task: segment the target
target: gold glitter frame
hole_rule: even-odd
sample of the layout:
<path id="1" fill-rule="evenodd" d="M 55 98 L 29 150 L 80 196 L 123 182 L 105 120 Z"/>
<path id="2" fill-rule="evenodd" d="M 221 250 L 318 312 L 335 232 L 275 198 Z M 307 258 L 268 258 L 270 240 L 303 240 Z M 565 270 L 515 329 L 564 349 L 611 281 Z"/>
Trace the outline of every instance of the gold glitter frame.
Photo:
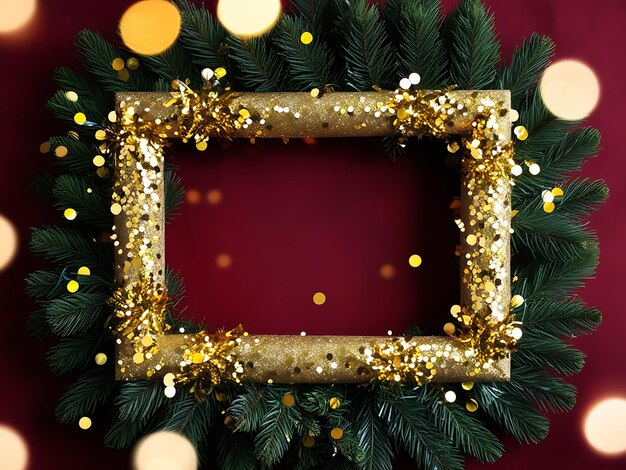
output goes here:
<path id="1" fill-rule="evenodd" d="M 178 92 L 117 93 L 115 141 L 115 180 L 111 210 L 115 217 L 114 235 L 117 289 L 113 299 L 118 323 L 112 327 L 118 336 L 116 379 L 129 381 L 165 377 L 167 382 L 185 383 L 199 378 L 216 384 L 223 380 L 278 383 L 360 383 L 372 380 L 460 382 L 508 380 L 510 373 L 510 351 L 520 333 L 510 313 L 510 268 L 511 190 L 510 169 L 512 165 L 510 95 L 508 90 L 474 91 L 459 90 L 435 91 L 332 92 L 318 97 L 308 93 L 194 93 L 181 84 Z M 163 149 L 169 139 L 195 140 L 201 150 L 210 135 L 252 139 L 261 138 L 348 137 L 386 136 L 396 134 L 401 141 L 412 136 L 433 136 L 447 141 L 449 151 L 464 151 L 460 214 L 461 304 L 450 309 L 458 324 L 444 327 L 448 336 L 398 337 L 246 335 L 237 330 L 218 334 L 171 332 L 165 322 L 165 217 L 163 175 L 164 161 Z"/>

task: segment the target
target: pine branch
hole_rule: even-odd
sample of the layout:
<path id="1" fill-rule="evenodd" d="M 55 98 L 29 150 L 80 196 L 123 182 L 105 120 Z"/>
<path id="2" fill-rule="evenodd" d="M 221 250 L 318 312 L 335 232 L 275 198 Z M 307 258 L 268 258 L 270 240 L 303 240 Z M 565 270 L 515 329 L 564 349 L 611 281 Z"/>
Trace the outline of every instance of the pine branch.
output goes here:
<path id="1" fill-rule="evenodd" d="M 518 315 L 525 328 L 531 328 L 537 334 L 562 335 L 573 338 L 580 335 L 592 333 L 601 323 L 601 314 L 597 309 L 586 307 L 581 300 L 569 299 L 561 301 L 546 299 L 526 300 L 522 310 Z"/>
<path id="2" fill-rule="evenodd" d="M 46 104 L 47 109 L 51 111 L 55 117 L 61 120 L 78 132 L 81 136 L 92 137 L 97 129 L 101 128 L 102 122 L 107 113 L 108 106 L 103 106 L 101 102 L 85 97 L 79 98 L 78 102 L 69 100 L 65 92 L 58 90 Z M 77 124 L 74 120 L 75 115 L 79 112 L 85 114 L 87 121 L 82 125 Z"/>
<path id="3" fill-rule="evenodd" d="M 62 175 L 57 180 L 53 190 L 53 196 L 55 199 L 55 207 L 62 214 L 64 210 L 71 206 L 79 215 L 81 222 L 85 223 L 96 230 L 103 231 L 109 231 L 113 223 L 113 217 L 110 211 L 110 196 L 108 190 L 99 185 L 94 185 L 84 178 L 79 177 L 75 175 Z"/>
<path id="4" fill-rule="evenodd" d="M 58 67 L 53 74 L 53 80 L 64 92 L 72 91 L 78 94 L 79 101 L 83 98 L 88 98 L 98 102 L 102 107 L 102 113 L 106 114 L 107 110 L 112 108 L 113 104 L 112 95 L 106 93 L 99 87 L 94 85 L 83 75 L 78 73 L 67 67 Z"/>
<path id="5" fill-rule="evenodd" d="M 234 431 L 239 432 L 254 432 L 260 427 L 267 412 L 267 403 L 262 388 L 254 385 L 245 384 L 242 390 L 232 402 L 227 412 L 235 421 Z"/>
<path id="6" fill-rule="evenodd" d="M 267 35 L 261 37 L 246 39 L 241 39 L 234 37 L 228 37 L 227 42 L 229 46 L 229 51 L 230 57 L 237 66 L 237 78 L 246 90 L 261 92 L 276 91 L 284 91 L 284 67 L 281 60 L 275 51 L 269 47 Z"/>
<path id="7" fill-rule="evenodd" d="M 378 407 L 374 397 L 370 395 L 361 405 L 356 413 L 355 424 L 359 444 L 364 454 L 363 460 L 359 463 L 358 468 L 362 470 L 393 470 L 393 465 L 392 461 L 394 454 L 389 437 L 385 431 L 385 427 L 378 415 Z M 375 393 L 374 389 L 369 389 L 371 395 Z"/>
<path id="8" fill-rule="evenodd" d="M 55 163 L 63 166 L 69 173 L 87 174 L 91 175 L 95 174 L 95 168 L 92 161 L 94 156 L 100 153 L 99 149 L 93 145 L 89 145 L 84 142 L 68 136 L 56 136 L 49 139 L 52 155 L 54 155 L 58 147 L 65 147 L 67 150 L 67 156 L 60 158 L 53 156 Z"/>
<path id="9" fill-rule="evenodd" d="M 519 442 L 530 443 L 536 443 L 542 440 L 547 436 L 549 425 L 547 418 L 537 412 L 528 402 L 526 398 L 520 399 L 500 389 L 497 383 L 477 383 L 474 387 L 477 399 L 485 411 L 496 423 L 504 428 L 514 436 Z"/>
<path id="10" fill-rule="evenodd" d="M 56 178 L 52 175 L 48 174 L 39 174 L 34 177 L 31 183 L 31 188 L 33 192 L 38 198 L 47 199 L 52 199 L 52 190 L 56 182 Z"/>
<path id="11" fill-rule="evenodd" d="M 165 171 L 164 185 L 165 201 L 165 207 L 166 221 L 171 221 L 176 215 L 180 215 L 178 211 L 184 199 L 185 190 L 183 186 L 182 181 L 178 175 L 171 171 Z"/>
<path id="12" fill-rule="evenodd" d="M 394 48 L 385 30 L 384 24 L 380 18 L 377 5 L 368 5 L 367 0 L 355 0 L 345 14 L 338 18 L 337 26 L 341 33 L 344 46 L 344 54 L 347 64 L 347 87 L 352 90 L 363 91 L 369 91 L 374 87 L 385 89 L 395 89 L 396 69 Z"/>
<path id="13" fill-rule="evenodd" d="M 503 68 L 499 71 L 498 88 L 511 90 L 511 101 L 513 109 L 517 109 L 522 102 L 523 98 L 536 86 L 544 70 L 549 64 L 554 51 L 555 46 L 552 40 L 546 36 L 541 36 L 534 33 L 525 40 L 521 46 L 516 48 L 509 66 Z"/>
<path id="14" fill-rule="evenodd" d="M 291 3 L 309 26 L 312 33 L 323 33 L 329 29 L 331 21 L 328 19 L 334 16 L 333 0 L 292 0 Z"/>
<path id="15" fill-rule="evenodd" d="M 60 270 L 39 270 L 29 274 L 26 279 L 26 286 L 27 292 L 30 297 L 37 297 L 50 298 L 58 296 L 62 291 L 61 286 L 58 282 L 61 273 Z"/>
<path id="16" fill-rule="evenodd" d="M 33 228 L 30 243 L 30 248 L 33 253 L 44 256 L 51 261 L 62 264 L 94 266 L 99 266 L 105 268 L 110 268 L 112 261 L 112 253 L 110 249 L 100 244 L 88 237 L 82 232 L 72 228 L 53 226 L 38 228 Z"/>
<path id="17" fill-rule="evenodd" d="M 462 469 L 462 459 L 457 450 L 447 438 L 430 423 L 426 406 L 417 396 L 409 394 L 409 391 L 399 388 L 395 390 L 385 391 L 383 388 L 379 398 L 379 416 L 385 420 L 388 433 L 395 439 L 397 445 L 405 449 L 416 462 L 420 468 L 427 470 Z"/>
<path id="18" fill-rule="evenodd" d="M 166 402 L 166 415 L 162 422 L 156 428 L 157 430 L 174 431 L 187 437 L 197 450 L 204 447 L 209 430 L 209 426 L 212 420 L 213 411 L 211 399 L 207 399 L 201 402 L 197 401 L 194 396 L 185 389 L 180 389 L 175 397 Z"/>
<path id="19" fill-rule="evenodd" d="M 392 25 L 400 33 L 399 46 L 399 68 L 400 76 L 405 77 L 414 72 L 418 72 L 422 78 L 417 87 L 424 89 L 436 89 L 443 88 L 448 84 L 447 67 L 448 69 L 447 55 L 444 43 L 439 31 L 442 15 L 440 2 L 436 0 L 395 0 L 401 7 L 399 22 Z"/>
<path id="20" fill-rule="evenodd" d="M 571 181 L 561 187 L 564 193 L 563 197 L 557 202 L 559 213 L 564 216 L 579 220 L 584 218 L 601 203 L 607 200 L 609 193 L 609 189 L 606 183 L 601 180 L 592 181 L 586 178 Z"/>
<path id="21" fill-rule="evenodd" d="M 65 423 L 76 422 L 82 417 L 92 415 L 98 407 L 104 404 L 113 392 L 118 388 L 118 384 L 113 380 L 113 370 L 112 366 L 106 365 L 89 370 L 81 375 L 75 384 L 69 387 L 62 397 L 56 408 L 56 415 L 58 420 Z"/>
<path id="22" fill-rule="evenodd" d="M 61 338 L 59 342 L 48 351 L 47 357 L 47 361 L 52 371 L 58 374 L 63 374 L 72 372 L 77 370 L 80 371 L 84 370 L 93 363 L 95 355 L 101 347 L 102 339 L 100 335 L 83 335 Z"/>
<path id="23" fill-rule="evenodd" d="M 451 16 L 450 33 L 451 37 L 450 52 L 450 73 L 452 82 L 462 89 L 489 89 L 493 87 L 496 77 L 496 68 L 500 58 L 499 45 L 496 34 L 493 16 L 479 0 L 462 0 L 455 14 Z"/>
<path id="24" fill-rule="evenodd" d="M 542 368 L 526 364 L 515 355 L 513 355 L 513 368 L 510 381 L 501 383 L 500 387 L 507 392 L 521 399 L 531 399 L 542 411 L 557 412 L 561 412 L 570 411 L 574 406 L 576 402 L 576 388 L 559 377 L 552 377 Z"/>
<path id="25" fill-rule="evenodd" d="M 493 433 L 489 431 L 475 415 L 468 413 L 459 403 L 446 403 L 438 391 L 429 393 L 430 409 L 433 415 L 435 423 L 442 433 L 459 448 L 483 462 L 494 462 L 499 459 L 504 451 L 503 445 Z"/>
<path id="26" fill-rule="evenodd" d="M 526 330 L 522 338 L 519 343 L 517 352 L 518 360 L 522 360 L 526 364 L 532 364 L 549 367 L 558 372 L 564 375 L 572 375 L 581 371 L 585 362 L 583 353 L 567 344 L 557 336 L 551 336 L 544 333 L 539 334 L 535 333 L 531 330 Z"/>
<path id="27" fill-rule="evenodd" d="M 314 36 L 312 43 L 304 45 L 300 40 L 301 34 L 311 29 L 302 18 L 283 15 L 277 27 L 274 42 L 279 50 L 281 56 L 287 64 L 290 74 L 290 81 L 294 89 L 298 91 L 305 91 L 315 87 L 323 88 L 327 84 L 338 83 L 338 78 L 332 74 L 334 55 L 321 37 Z"/>
<path id="28" fill-rule="evenodd" d="M 156 75 L 169 83 L 177 79 L 190 84 L 193 89 L 199 89 L 201 85 L 201 77 L 200 73 L 192 64 L 191 58 L 180 42 L 177 42 L 157 56 L 147 56 L 142 59 L 147 67 Z"/>
<path id="29" fill-rule="evenodd" d="M 109 312 L 106 302 L 108 295 L 100 293 L 89 293 L 77 292 L 68 297 L 60 298 L 51 300 L 44 303 L 46 311 L 46 318 L 52 332 L 60 336 L 68 336 L 85 334 L 100 328 L 102 328 L 104 321 Z"/>
<path id="30" fill-rule="evenodd" d="M 231 432 L 222 424 L 214 430 L 213 435 L 214 446 L 217 450 L 219 465 L 221 470 L 255 470 L 259 466 L 254 454 L 254 440 L 251 434 L 235 432 Z"/>

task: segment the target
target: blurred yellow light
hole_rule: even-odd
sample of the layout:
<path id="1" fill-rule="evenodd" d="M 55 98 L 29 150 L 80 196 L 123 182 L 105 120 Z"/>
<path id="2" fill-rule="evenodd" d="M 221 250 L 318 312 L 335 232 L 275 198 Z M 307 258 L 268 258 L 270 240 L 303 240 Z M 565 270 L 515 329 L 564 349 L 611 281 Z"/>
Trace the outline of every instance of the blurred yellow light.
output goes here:
<path id="1" fill-rule="evenodd" d="M 313 297 L 313 302 L 317 305 L 323 305 L 326 301 L 326 296 L 324 293 L 320 292 L 316 292 Z"/>
<path id="2" fill-rule="evenodd" d="M 224 254 L 219 254 L 216 259 L 216 263 L 219 268 L 224 269 L 225 269 L 229 268 L 232 264 L 232 259 L 230 255 L 226 254 L 222 253 Z"/>
<path id="3" fill-rule="evenodd" d="M 170 47 L 175 41 L 180 33 L 181 23 L 180 12 L 174 4 L 165 0 L 142 0 L 129 7 L 123 15 L 120 21 L 120 35 L 125 45 L 136 53 L 150 56 L 159 54 Z"/>
<path id="4" fill-rule="evenodd" d="M 592 69 L 582 62 L 575 60 L 563 60 L 553 64 L 547 68 L 542 77 L 540 84 L 540 92 L 545 105 L 555 116 L 567 120 L 580 120 L 586 118 L 595 108 L 600 98 L 600 85 L 597 77 Z"/>
<path id="5" fill-rule="evenodd" d="M 609 455 L 614 455 L 626 453 L 626 399 L 622 398 L 612 398 L 603 400 L 595 404 L 588 413 L 584 422 L 584 434 L 589 444 L 596 450 L 601 453 Z"/>
<path id="6" fill-rule="evenodd" d="M 184 437 L 178 433 L 170 432 L 157 432 L 147 436 L 140 441 L 135 448 L 133 459 L 133 470 L 196 470 L 198 465 L 196 452 L 192 444 Z"/>
<path id="7" fill-rule="evenodd" d="M 13 224 L 8 219 L 1 215 L 0 216 L 0 271 L 7 267 L 13 260 L 17 251 L 18 245 L 18 234 Z"/>
<path id="8" fill-rule="evenodd" d="M 422 258 L 418 255 L 416 254 L 414 254 L 410 256 L 409 261 L 410 266 L 414 267 L 418 267 L 420 266 L 422 262 Z"/>
<path id="9" fill-rule="evenodd" d="M 0 0 L 0 33 L 9 33 L 15 31 L 27 24 L 34 14 L 36 9 L 37 4 L 36 0 Z"/>
<path id="10" fill-rule="evenodd" d="M 0 455 L 2 458 L 0 465 L 3 470 L 23 470 L 27 468 L 29 457 L 28 447 L 25 441 L 21 435 L 11 427 L 4 425 L 0 425 Z"/>
<path id="11" fill-rule="evenodd" d="M 245 37 L 251 37 L 260 35 L 269 30 L 278 20 L 282 8 L 280 0 L 219 0 L 217 7 L 217 17 L 225 28 L 234 35 Z"/>

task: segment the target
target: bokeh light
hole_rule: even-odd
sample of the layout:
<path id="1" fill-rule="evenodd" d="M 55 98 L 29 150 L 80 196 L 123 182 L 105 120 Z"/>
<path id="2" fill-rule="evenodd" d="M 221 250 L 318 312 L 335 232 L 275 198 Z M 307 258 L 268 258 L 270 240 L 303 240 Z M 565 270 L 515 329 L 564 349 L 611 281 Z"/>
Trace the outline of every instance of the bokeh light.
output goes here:
<path id="1" fill-rule="evenodd" d="M 196 470 L 198 465 L 196 452 L 192 444 L 183 436 L 177 433 L 171 432 L 158 432 L 149 435 L 139 441 L 135 449 L 133 459 L 133 470 Z"/>
<path id="2" fill-rule="evenodd" d="M 590 410 L 586 416 L 584 422 L 584 434 L 588 442 L 594 449 L 603 454 L 610 455 L 616 455 L 626 453 L 626 398 L 609 398 L 596 403 Z"/>
<path id="3" fill-rule="evenodd" d="M 13 260 L 17 252 L 18 244 L 18 234 L 13 224 L 5 217 L 0 214 L 0 271 L 6 268 Z"/>
<path id="4" fill-rule="evenodd" d="M 540 92 L 545 105 L 555 116 L 567 120 L 576 120 L 585 119 L 595 108 L 600 98 L 600 86 L 597 76 L 589 66 L 577 60 L 561 60 L 548 67 L 542 77 L 540 84 Z"/>
<path id="5" fill-rule="evenodd" d="M 0 459 L 1 457 L 0 467 L 4 470 L 23 470 L 27 468 L 29 457 L 28 447 L 22 436 L 15 430 L 9 426 L 0 424 Z"/>
<path id="6" fill-rule="evenodd" d="M 180 33 L 181 23 L 181 14 L 174 4 L 166 0 L 143 0 L 134 4 L 126 10 L 120 21 L 120 35 L 125 45 L 136 53 L 150 56 L 159 54 L 170 47 L 175 41 Z"/>
<path id="7" fill-rule="evenodd" d="M 392 279 L 395 275 L 395 269 L 393 265 L 388 263 L 385 264 L 380 267 L 380 276 L 384 279 Z"/>
<path id="8" fill-rule="evenodd" d="M 323 305 L 326 301 L 326 295 L 322 292 L 316 292 L 313 296 L 313 302 L 317 305 Z"/>
<path id="9" fill-rule="evenodd" d="M 222 253 L 217 256 L 216 260 L 216 264 L 219 268 L 224 269 L 225 269 L 229 268 L 232 264 L 232 260 L 231 256 L 225 253 Z"/>
<path id="10" fill-rule="evenodd" d="M 32 18 L 36 10 L 37 4 L 36 0 L 0 0 L 0 33 L 11 33 L 25 26 Z"/>
<path id="11" fill-rule="evenodd" d="M 269 30 L 278 21 L 282 8 L 280 0 L 219 0 L 217 7 L 217 16 L 224 28 L 235 35 L 243 37 L 252 37 L 260 35 Z"/>
<path id="12" fill-rule="evenodd" d="M 201 195 L 199 191 L 195 189 L 188 189 L 185 194 L 186 201 L 191 204 L 196 204 L 200 201 L 201 197 Z"/>

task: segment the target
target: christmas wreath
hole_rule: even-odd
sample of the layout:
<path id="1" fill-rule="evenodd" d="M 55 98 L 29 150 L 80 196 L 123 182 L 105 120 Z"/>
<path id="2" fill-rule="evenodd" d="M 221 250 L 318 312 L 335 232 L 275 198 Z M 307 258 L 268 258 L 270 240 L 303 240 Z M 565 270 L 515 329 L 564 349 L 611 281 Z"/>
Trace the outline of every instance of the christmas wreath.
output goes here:
<path id="1" fill-rule="evenodd" d="M 183 23 L 179 40 L 161 55 L 138 58 L 87 30 L 77 37 L 78 53 L 95 82 L 65 67 L 57 70 L 54 78 L 60 89 L 47 104 L 54 115 L 73 127 L 67 136 L 51 137 L 41 150 L 50 151 L 64 171 L 60 176 L 41 176 L 34 181 L 35 192 L 49 198 L 69 222 L 32 230 L 31 249 L 54 263 L 56 267 L 32 273 L 26 280 L 29 294 L 40 299 L 40 308 L 30 318 L 35 335 L 61 337 L 47 357 L 54 372 L 81 374 L 59 401 L 57 419 L 89 427 L 89 417 L 102 407 L 112 419 L 105 444 L 124 449 L 147 433 L 166 429 L 186 435 L 204 461 L 215 452 L 223 469 L 249 469 L 285 462 L 296 468 L 353 468 L 392 469 L 395 454 L 406 451 L 422 469 L 462 469 L 464 453 L 491 463 L 505 450 L 493 431 L 498 425 L 521 442 L 538 442 L 547 435 L 548 421 L 543 412 L 567 411 L 575 405 L 575 388 L 559 376 L 579 373 L 585 356 L 566 340 L 595 330 L 601 315 L 571 294 L 594 270 L 599 256 L 595 236 L 585 227 L 584 218 L 609 193 L 603 182 L 567 177 L 598 151 L 599 131 L 555 118 L 544 106 L 536 85 L 555 48 L 549 38 L 533 35 L 517 49 L 508 65 L 502 65 L 492 17 L 479 0 L 465 0 L 444 18 L 438 0 L 389 0 L 381 7 L 364 1 L 293 1 L 295 12 L 283 15 L 275 28 L 260 38 L 242 39 L 229 35 L 205 8 L 179 0 Z M 117 119 L 112 113 L 115 92 L 169 91 L 173 80 L 187 90 L 203 87 L 201 70 L 238 91 L 303 91 L 321 93 L 394 89 L 398 80 L 418 70 L 422 81 L 406 79 L 421 89 L 510 90 L 513 109 L 519 113 L 515 160 L 531 169 L 516 175 L 512 196 L 511 268 L 517 320 L 522 321 L 524 332 L 511 359 L 511 380 L 503 382 L 396 384 L 381 379 L 364 385 L 262 384 L 194 380 L 183 386 L 188 393 L 163 394 L 163 384 L 156 381 L 115 382 L 115 337 L 108 326 L 116 320 L 114 243 L 111 238 L 113 166 L 105 157 L 104 123 Z M 168 291 L 160 300 L 167 323 L 174 330 L 198 334 L 202 327 L 177 316 L 177 307 L 185 289 L 181 278 L 166 271 Z M 164 175 L 166 213 L 178 206 L 185 191 L 167 164 Z M 390 153 L 403 152 L 407 141 L 397 132 L 384 139 Z M 316 41 L 302 40 L 306 32 Z"/>

